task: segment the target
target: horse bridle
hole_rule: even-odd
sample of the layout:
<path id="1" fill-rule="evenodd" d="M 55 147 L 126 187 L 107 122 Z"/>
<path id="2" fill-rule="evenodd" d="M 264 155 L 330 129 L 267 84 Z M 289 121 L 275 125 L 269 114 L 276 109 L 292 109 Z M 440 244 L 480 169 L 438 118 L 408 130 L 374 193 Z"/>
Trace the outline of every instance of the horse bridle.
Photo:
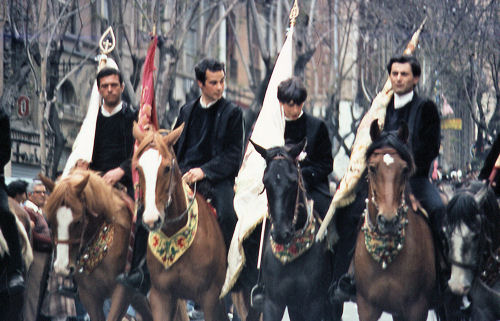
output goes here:
<path id="1" fill-rule="evenodd" d="M 448 261 L 453 265 L 466 269 L 468 269 L 474 271 L 479 270 L 481 267 L 481 258 L 478 256 L 481 256 L 481 249 L 479 249 L 479 253 L 477 253 L 479 260 L 477 258 L 473 261 L 475 262 L 467 263 L 458 261 L 450 257 L 448 257 Z M 485 237 L 482 232 L 483 230 L 483 224 L 481 219 L 478 219 L 480 226 L 480 230 L 479 234 L 481 235 L 479 242 L 479 248 L 482 248 L 481 244 L 486 240 Z M 453 234 L 453 232 L 454 228 L 452 232 Z"/>
<path id="2" fill-rule="evenodd" d="M 363 214 L 365 215 L 365 221 L 370 231 L 379 232 L 378 226 L 371 221 L 369 217 L 369 211 L 368 206 L 370 202 L 373 204 L 378 214 L 379 208 L 378 204 L 375 198 L 375 188 L 371 188 L 372 196 L 366 199 L 365 200 L 366 206 Z M 399 205 L 396 211 L 396 218 L 401 222 L 401 218 L 405 216 L 408 211 L 408 207 L 406 203 L 405 196 L 406 186 L 404 186 L 401 194 L 401 198 L 399 202 L 398 201 Z"/>
<path id="3" fill-rule="evenodd" d="M 301 174 L 300 165 L 298 161 L 293 161 L 296 166 L 297 170 L 298 180 L 298 185 L 294 209 L 294 215 L 292 219 L 292 224 L 295 228 L 298 220 L 298 214 L 300 206 L 305 206 L 307 213 L 307 220 L 303 227 L 296 235 L 302 235 L 306 230 L 312 217 L 312 214 L 307 204 L 302 204 L 300 201 L 300 194 L 307 203 L 307 195 L 305 190 L 303 178 Z M 270 160 L 289 159 L 291 158 L 281 154 L 275 156 Z M 270 221 L 272 225 L 272 217 L 270 214 Z"/>
<path id="4" fill-rule="evenodd" d="M 93 241 L 99 232 L 99 229 L 96 230 L 90 238 L 88 242 L 85 242 L 85 232 L 88 226 L 88 222 L 87 215 L 89 214 L 95 216 L 93 217 L 98 217 L 98 214 L 87 209 L 85 200 L 81 200 L 83 209 L 82 217 L 83 225 L 81 231 L 80 238 L 70 238 L 66 240 L 61 240 L 56 236 L 53 241 L 56 246 L 59 244 L 73 245 L 80 244 L 78 254 L 77 261 L 81 254 L 88 245 L 88 244 Z M 66 206 L 64 203 L 60 205 Z"/>
<path id="5" fill-rule="evenodd" d="M 163 224 L 171 224 L 176 223 L 182 220 L 187 214 L 193 206 L 196 194 L 197 186 L 196 181 L 193 190 L 193 194 L 192 198 L 188 197 L 190 201 L 188 205 L 184 211 L 179 215 L 173 218 L 167 218 L 167 212 L 164 218 Z M 168 197 L 167 201 L 165 205 L 165 213 L 167 209 L 168 209 L 172 202 L 172 196 L 174 191 L 174 187 L 175 183 L 173 179 L 175 166 L 176 162 L 174 156 L 171 161 L 170 170 L 170 175 L 168 185 L 168 189 L 167 193 Z M 151 146 L 154 147 L 154 145 Z"/>

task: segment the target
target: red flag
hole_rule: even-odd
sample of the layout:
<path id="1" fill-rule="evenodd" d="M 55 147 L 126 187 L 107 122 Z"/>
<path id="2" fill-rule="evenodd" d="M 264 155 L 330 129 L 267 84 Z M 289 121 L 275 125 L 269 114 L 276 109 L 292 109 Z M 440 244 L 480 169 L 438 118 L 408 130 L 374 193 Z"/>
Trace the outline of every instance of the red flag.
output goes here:
<path id="1" fill-rule="evenodd" d="M 155 101 L 154 78 L 154 72 L 155 68 L 154 64 L 155 52 L 157 44 L 157 36 L 154 36 L 149 46 L 144 66 L 142 81 L 142 87 L 138 120 L 139 128 L 144 131 L 146 127 L 151 126 L 156 130 L 158 129 L 158 122 Z M 132 176 L 135 192 L 135 198 L 137 201 L 139 194 L 138 185 L 139 179 L 138 172 L 132 167 Z M 138 144 L 136 140 L 134 147 L 134 151 L 138 148 Z"/>

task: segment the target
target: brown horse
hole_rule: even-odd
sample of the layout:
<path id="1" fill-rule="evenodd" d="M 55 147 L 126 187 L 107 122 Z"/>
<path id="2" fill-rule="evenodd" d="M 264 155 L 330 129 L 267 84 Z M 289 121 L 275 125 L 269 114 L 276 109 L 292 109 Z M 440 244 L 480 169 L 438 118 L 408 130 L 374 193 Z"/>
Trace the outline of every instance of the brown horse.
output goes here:
<path id="1" fill-rule="evenodd" d="M 163 235 L 169 240 L 176 239 L 175 243 L 185 252 L 180 256 L 171 252 L 165 256 L 164 262 L 172 264 L 165 265 L 157 259 L 158 252 L 148 246 L 147 262 L 151 277 L 152 286 L 150 299 L 154 320 L 172 320 L 175 310 L 175 303 L 178 298 L 194 300 L 200 304 L 204 311 L 205 321 L 219 321 L 228 320 L 223 303 L 219 296 L 225 278 L 226 266 L 226 251 L 222 233 L 209 205 L 198 193 L 193 196 L 186 195 L 187 186 L 183 183 L 181 174 L 172 148 L 183 130 L 182 126 L 164 136 L 157 132 L 141 133 L 134 127 L 134 135 L 140 144 L 133 157 L 133 164 L 139 171 L 141 193 L 144 204 L 143 224 L 152 231 L 149 239 Z M 176 237 L 183 231 L 191 231 L 181 237 Z M 191 224 L 197 220 L 197 224 Z"/>
<path id="2" fill-rule="evenodd" d="M 414 168 L 412 157 L 405 143 L 408 137 L 408 129 L 405 125 L 399 129 L 397 136 L 393 133 L 381 133 L 376 120 L 371 125 L 370 133 L 373 141 L 366 154 L 368 173 L 368 197 L 364 217 L 365 222 L 357 239 L 354 261 L 358 311 L 360 320 L 365 321 L 377 320 L 384 311 L 392 314 L 394 320 L 426 320 L 436 288 L 436 274 L 433 239 L 430 228 L 424 217 L 413 210 L 408 190 L 408 180 Z"/>
<path id="3" fill-rule="evenodd" d="M 57 183 L 48 199 L 44 208 L 51 226 L 56 250 L 56 258 L 54 264 L 55 272 L 64 276 L 73 275 L 78 288 L 79 296 L 91 319 L 99 321 L 104 320 L 103 303 L 106 298 L 112 298 L 112 304 L 107 320 L 121 320 L 130 302 L 146 321 L 152 319 L 149 305 L 145 296 L 135 293 L 118 284 L 115 280 L 116 276 L 124 271 L 126 262 L 132 218 L 132 213 L 128 208 L 119 191 L 110 186 L 97 174 L 91 171 L 75 170 L 70 175 Z"/>

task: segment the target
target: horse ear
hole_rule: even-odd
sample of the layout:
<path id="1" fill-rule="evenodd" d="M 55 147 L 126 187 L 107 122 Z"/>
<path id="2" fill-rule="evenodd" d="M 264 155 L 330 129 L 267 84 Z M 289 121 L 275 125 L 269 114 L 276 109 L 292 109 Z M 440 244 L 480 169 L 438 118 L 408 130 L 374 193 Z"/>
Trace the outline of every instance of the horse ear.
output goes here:
<path id="1" fill-rule="evenodd" d="M 38 175 L 38 176 L 40 180 L 49 192 L 51 192 L 53 191 L 55 186 L 55 182 L 51 179 L 40 172 Z"/>
<path id="2" fill-rule="evenodd" d="M 180 126 L 173 130 L 165 136 L 163 137 L 164 143 L 168 146 L 173 146 L 177 142 L 183 131 L 185 123 L 182 123 Z"/>
<path id="3" fill-rule="evenodd" d="M 74 184 L 75 191 L 77 195 L 80 195 L 83 191 L 88 182 L 90 175 L 91 174 L 87 172 L 82 174 L 82 178 L 76 182 L 75 186 Z"/>
<path id="4" fill-rule="evenodd" d="M 301 152 L 305 150 L 305 147 L 307 143 L 307 139 L 305 137 L 302 141 L 297 144 L 291 145 L 289 149 L 287 151 L 293 159 L 297 159 L 301 153 Z"/>
<path id="5" fill-rule="evenodd" d="M 380 130 L 378 123 L 378 119 L 376 119 L 371 123 L 370 130 L 370 134 L 372 141 L 376 141 L 380 136 L 381 133 Z"/>
<path id="6" fill-rule="evenodd" d="M 141 130 L 138 124 L 134 120 L 133 129 L 133 134 L 134 138 L 138 141 L 139 145 L 140 143 L 144 138 L 146 134 L 146 132 Z"/>
<path id="7" fill-rule="evenodd" d="M 397 135 L 400 140 L 405 144 L 409 143 L 408 142 L 409 134 L 409 130 L 407 125 L 406 122 L 402 122 L 398 130 Z"/>
<path id="8" fill-rule="evenodd" d="M 255 143 L 250 139 L 250 143 L 254 146 L 255 150 L 267 161 L 267 150 L 259 145 Z"/>

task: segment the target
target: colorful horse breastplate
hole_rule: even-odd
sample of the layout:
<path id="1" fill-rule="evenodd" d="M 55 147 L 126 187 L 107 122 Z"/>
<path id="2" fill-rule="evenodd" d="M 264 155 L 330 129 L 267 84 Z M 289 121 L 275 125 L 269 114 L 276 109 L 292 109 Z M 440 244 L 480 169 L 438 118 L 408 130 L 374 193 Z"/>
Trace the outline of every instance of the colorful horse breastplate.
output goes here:
<path id="1" fill-rule="evenodd" d="M 113 224 L 108 223 L 104 223 L 99 230 L 96 237 L 84 250 L 80 256 L 77 262 L 78 272 L 81 273 L 86 272 L 86 274 L 90 274 L 102 260 L 106 256 L 108 249 L 111 245 L 113 241 L 115 229 Z"/>
<path id="2" fill-rule="evenodd" d="M 166 236 L 162 231 L 158 231 L 150 232 L 148 242 L 151 251 L 158 260 L 164 265 L 165 269 L 170 268 L 189 248 L 193 242 L 197 231 L 198 223 L 198 207 L 195 198 L 191 207 L 188 213 L 187 212 L 188 218 L 186 225 L 173 235 L 170 237 Z M 189 188 L 183 184 L 184 191 L 186 198 L 186 203 L 189 204 L 191 200 L 188 197 L 188 193 L 192 193 Z"/>
<path id="3" fill-rule="evenodd" d="M 387 267 L 402 250 L 405 239 L 405 228 L 408 223 L 407 216 L 406 215 L 408 208 L 403 209 L 404 215 L 401 215 L 399 219 L 399 228 L 397 234 L 380 234 L 377 230 L 372 228 L 369 223 L 368 213 L 366 209 L 364 213 L 365 221 L 362 230 L 364 232 L 365 244 L 367 250 L 375 261 L 381 264 L 382 269 L 386 269 Z"/>
<path id="4" fill-rule="evenodd" d="M 291 262 L 299 257 L 312 247 L 314 243 L 314 239 L 316 230 L 316 219 L 313 217 L 309 222 L 308 226 L 305 228 L 304 232 L 299 235 L 294 236 L 294 237 L 290 243 L 285 245 L 279 244 L 274 242 L 272 238 L 270 240 L 273 255 L 284 265 Z"/>

